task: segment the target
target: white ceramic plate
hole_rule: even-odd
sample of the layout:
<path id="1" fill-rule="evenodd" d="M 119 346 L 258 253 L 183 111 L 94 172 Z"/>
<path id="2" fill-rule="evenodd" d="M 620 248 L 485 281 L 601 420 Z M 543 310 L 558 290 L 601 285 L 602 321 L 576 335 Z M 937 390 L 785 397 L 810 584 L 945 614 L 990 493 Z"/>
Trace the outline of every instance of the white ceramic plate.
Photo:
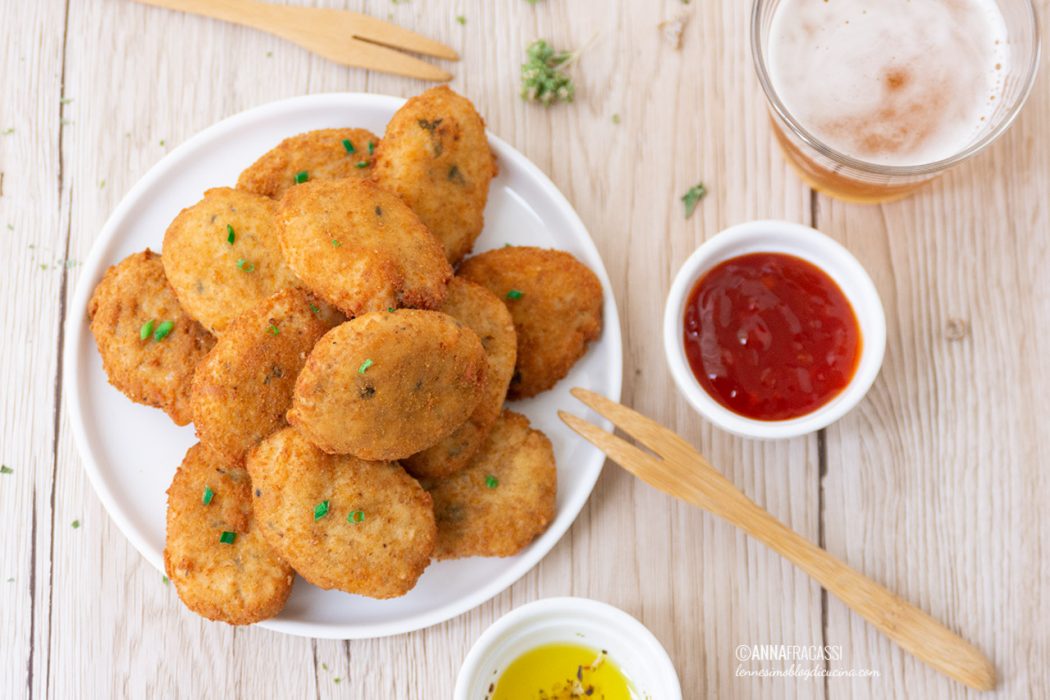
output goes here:
<path id="1" fill-rule="evenodd" d="M 187 448 L 195 442 L 192 426 L 178 428 L 160 411 L 132 403 L 108 384 L 86 320 L 86 307 L 92 290 L 108 266 L 148 246 L 159 252 L 166 227 L 181 209 L 198 201 L 206 188 L 233 185 L 240 171 L 284 138 L 311 129 L 352 126 L 382 134 L 389 118 L 404 101 L 400 98 L 362 94 L 322 94 L 279 101 L 238 114 L 208 128 L 171 152 L 135 185 L 110 217 L 83 267 L 68 320 L 64 370 L 69 414 L 85 469 L 106 510 L 135 547 L 158 569 L 162 570 L 167 488 Z M 558 466 L 557 515 L 547 532 L 521 553 L 513 558 L 480 558 L 432 563 L 411 593 L 395 600 L 379 601 L 335 591 L 323 591 L 298 579 L 284 612 L 260 626 L 289 634 L 336 639 L 367 638 L 407 632 L 439 623 L 473 608 L 512 585 L 550 550 L 570 526 L 592 490 L 603 463 L 604 455 L 564 427 L 555 412 L 563 407 L 596 422 L 600 420 L 567 394 L 571 386 L 586 386 L 618 401 L 621 389 L 622 349 L 617 310 L 605 268 L 591 239 L 572 207 L 546 176 L 514 148 L 489 135 L 501 172 L 492 182 L 483 231 L 476 252 L 510 243 L 563 249 L 575 255 L 598 275 L 605 289 L 604 333 L 562 383 L 536 398 L 510 404 L 552 439 Z"/>

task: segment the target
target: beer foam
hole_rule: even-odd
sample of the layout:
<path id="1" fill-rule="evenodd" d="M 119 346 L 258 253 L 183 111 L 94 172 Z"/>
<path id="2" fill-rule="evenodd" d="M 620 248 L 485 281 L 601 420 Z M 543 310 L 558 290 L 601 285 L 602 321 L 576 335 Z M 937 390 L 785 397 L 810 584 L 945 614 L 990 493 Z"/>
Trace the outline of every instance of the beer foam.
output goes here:
<path id="1" fill-rule="evenodd" d="M 960 152 L 981 134 L 1001 98 L 1009 54 L 1006 25 L 995 0 L 781 0 L 772 19 L 767 56 L 771 81 L 784 106 L 804 128 L 833 149 L 864 161 L 886 165 L 918 165 L 937 161 Z"/>

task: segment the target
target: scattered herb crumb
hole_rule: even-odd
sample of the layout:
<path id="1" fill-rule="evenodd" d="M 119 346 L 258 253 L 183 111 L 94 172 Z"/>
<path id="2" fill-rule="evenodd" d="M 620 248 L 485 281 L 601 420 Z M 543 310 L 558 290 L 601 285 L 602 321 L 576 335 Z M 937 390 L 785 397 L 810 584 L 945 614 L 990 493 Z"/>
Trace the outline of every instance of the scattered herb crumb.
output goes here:
<path id="1" fill-rule="evenodd" d="M 506 298 L 512 300 L 517 300 L 523 298 L 523 294 L 520 290 L 514 289 L 510 289 L 506 294 Z"/>
<path id="2" fill-rule="evenodd" d="M 397 310 L 393 307 L 388 307 L 387 310 L 389 313 L 393 313 Z"/>
<path id="3" fill-rule="evenodd" d="M 12 474 L 14 470 L 10 467 L 6 465 L 0 465 L 0 473 L 5 475 Z"/>
<path id="4" fill-rule="evenodd" d="M 268 58 L 272 58 L 273 56 L 273 52 L 271 51 L 267 51 L 266 53 L 266 57 Z"/>
<path id="5" fill-rule="evenodd" d="M 170 584 L 170 582 L 169 578 L 165 575 L 163 576 L 162 577 L 162 584 L 166 586 Z"/>
<path id="6" fill-rule="evenodd" d="M 279 335 L 280 331 L 279 327 L 276 325 L 271 323 L 268 329 L 271 334 L 275 336 Z"/>
<path id="7" fill-rule="evenodd" d="M 546 107 L 560 102 L 572 102 L 575 94 L 575 85 L 566 71 L 578 58 L 579 52 L 555 51 L 547 41 L 541 39 L 533 42 L 526 48 L 526 61 L 521 67 L 521 95 L 524 100 L 538 102 Z"/>
<path id="8" fill-rule="evenodd" d="M 15 133 L 15 128 L 13 127 L 9 127 L 2 132 L 1 131 L 2 135 L 6 136 L 11 135 Z"/>
<path id="9" fill-rule="evenodd" d="M 342 246 L 340 245 L 342 245 L 340 241 L 334 238 L 331 242 L 332 246 L 337 248 Z"/>
<path id="10" fill-rule="evenodd" d="M 486 487 L 490 489 L 494 489 L 498 487 L 499 483 L 497 477 L 491 474 L 488 474 L 485 479 Z"/>
<path id="11" fill-rule="evenodd" d="M 369 358 L 364 360 L 364 362 L 360 366 L 358 372 L 360 374 L 364 374 L 374 363 L 372 359 Z"/>
<path id="12" fill-rule="evenodd" d="M 214 492 L 210 486 L 206 486 L 203 493 L 202 498 L 202 503 L 205 505 L 210 505 L 212 501 L 214 496 Z"/>
<path id="13" fill-rule="evenodd" d="M 374 154 L 375 148 L 375 144 L 373 141 L 369 141 L 367 146 L 368 150 L 368 152 L 370 155 Z"/>
<path id="14" fill-rule="evenodd" d="M 246 272 L 250 272 L 254 271 L 254 264 L 242 258 L 237 260 L 236 264 L 238 268 Z"/>
<path id="15" fill-rule="evenodd" d="M 74 529 L 79 529 L 81 524 L 79 520 L 80 519 L 77 519 L 72 521 L 71 526 Z"/>
<path id="16" fill-rule="evenodd" d="M 230 245 L 234 245 L 236 237 L 234 228 L 228 223 L 226 227 L 227 231 L 227 240 Z"/>
<path id="17" fill-rule="evenodd" d="M 66 97 L 62 97 L 60 100 L 60 104 L 65 105 L 69 104 L 73 102 L 73 98 Z"/>
<path id="18" fill-rule="evenodd" d="M 166 144 L 166 140 L 164 139 L 160 139 L 159 141 L 159 145 L 160 147 L 164 147 Z"/>
<path id="19" fill-rule="evenodd" d="M 681 199 L 684 205 L 684 214 L 686 219 L 691 218 L 699 202 L 706 196 L 707 192 L 705 185 L 701 182 L 688 189 Z"/>
<path id="20" fill-rule="evenodd" d="M 346 152 L 351 154 L 357 151 L 350 139 L 343 139 L 342 143 Z"/>
<path id="21" fill-rule="evenodd" d="M 618 125 L 621 123 L 621 119 L 620 114 L 616 113 L 612 115 L 611 120 L 613 124 Z"/>
<path id="22" fill-rule="evenodd" d="M 341 682 L 341 678 L 339 677 L 334 677 L 333 679 L 333 683 L 338 684 Z"/>
<path id="23" fill-rule="evenodd" d="M 140 340 L 146 341 L 152 334 L 154 329 L 155 319 L 151 319 L 146 322 L 140 327 Z"/>
<path id="24" fill-rule="evenodd" d="M 320 308 L 316 305 L 311 303 L 309 306 L 310 310 L 316 315 L 320 315 Z"/>
<path id="25" fill-rule="evenodd" d="M 363 510 L 356 510 L 350 512 L 347 518 L 347 521 L 353 523 L 358 523 L 363 522 L 365 518 L 365 514 Z"/>
<path id="26" fill-rule="evenodd" d="M 467 21 L 465 16 L 463 15 L 457 15 L 455 19 L 457 23 L 461 25 L 465 25 Z"/>
<path id="27" fill-rule="evenodd" d="M 161 341 L 168 336 L 173 329 L 175 324 L 171 320 L 166 320 L 159 324 L 153 334 L 154 341 Z"/>
<path id="28" fill-rule="evenodd" d="M 328 671 L 329 669 L 329 668 L 326 663 L 324 663 L 322 662 L 321 666 L 324 671 Z"/>
<path id="29" fill-rule="evenodd" d="M 295 174 L 294 179 L 296 184 L 300 184 L 304 183 L 308 181 L 309 177 L 308 171 L 301 171 Z"/>
<path id="30" fill-rule="evenodd" d="M 106 186 L 106 181 L 107 180 L 103 179 L 99 181 L 99 189 L 104 189 Z"/>
<path id="31" fill-rule="evenodd" d="M 371 164 L 367 161 L 360 161 L 355 164 L 355 168 L 362 169 L 367 167 Z"/>
<path id="32" fill-rule="evenodd" d="M 236 533 L 228 531 L 223 531 L 220 536 L 219 541 L 224 544 L 234 544 L 236 537 Z"/>
<path id="33" fill-rule="evenodd" d="M 315 521 L 319 520 L 324 517 L 329 513 L 329 507 L 330 503 L 329 500 L 325 500 L 320 503 L 316 505 L 313 512 Z"/>

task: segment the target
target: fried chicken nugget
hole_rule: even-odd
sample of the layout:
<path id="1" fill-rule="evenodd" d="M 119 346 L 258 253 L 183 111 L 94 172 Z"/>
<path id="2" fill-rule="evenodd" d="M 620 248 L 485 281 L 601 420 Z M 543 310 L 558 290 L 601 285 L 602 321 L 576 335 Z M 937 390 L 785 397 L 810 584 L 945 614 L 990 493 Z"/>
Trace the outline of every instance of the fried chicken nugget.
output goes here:
<path id="1" fill-rule="evenodd" d="M 189 449 L 168 490 L 167 528 L 164 555 L 165 569 L 180 598 L 189 609 L 209 619 L 236 625 L 251 624 L 274 616 L 284 607 L 293 585 L 294 573 L 263 538 L 258 520 L 253 517 L 250 479 L 243 466 L 225 461 L 198 444 Z"/>
<path id="2" fill-rule="evenodd" d="M 480 447 L 501 411 L 515 364 L 516 352 L 516 335 L 510 314 L 500 299 L 483 287 L 456 277 L 450 281 L 448 298 L 440 310 L 463 323 L 477 334 L 485 350 L 487 362 L 482 398 L 467 421 L 449 435 L 425 450 L 402 460 L 403 465 L 413 476 L 435 478 L 450 475 L 466 467 Z"/>
<path id="3" fill-rule="evenodd" d="M 597 276 L 568 252 L 531 247 L 504 247 L 483 253 L 465 261 L 459 271 L 459 276 L 484 286 L 504 300 L 514 320 L 518 344 L 516 370 L 507 395 L 512 399 L 528 398 L 550 388 L 563 378 L 586 350 L 587 343 L 600 337 L 602 321 L 603 291 Z"/>
<path id="4" fill-rule="evenodd" d="M 435 559 L 448 559 L 475 556 L 510 556 L 517 553 L 545 531 L 555 516 L 557 475 L 552 445 L 542 432 L 532 429 L 526 417 L 504 409 L 474 461 L 467 469 L 430 485 L 438 531 Z"/>
<path id="5" fill-rule="evenodd" d="M 382 186 L 395 192 L 408 204 L 441 243 L 449 261 L 454 265 L 470 251 L 483 226 L 483 217 L 490 182 L 497 172 L 496 162 L 488 143 L 483 120 L 469 100 L 444 86 L 431 89 L 408 100 L 391 118 L 377 152 L 374 177 Z"/>
<path id="6" fill-rule="evenodd" d="M 289 190 L 281 201 L 279 213 L 281 248 L 291 268 L 317 294 L 350 316 L 401 306 L 435 309 L 444 301 L 447 283 L 453 273 L 438 243 L 407 205 L 394 194 L 367 180 L 344 180 L 309 182 Z"/>
<path id="7" fill-rule="evenodd" d="M 266 153 L 239 175 L 237 189 L 277 199 L 297 183 L 303 172 L 309 181 L 371 177 L 375 148 L 380 139 L 369 130 L 353 128 L 336 128 L 310 131 L 285 139 L 277 146 Z"/>
<path id="8" fill-rule="evenodd" d="M 345 320 L 341 313 L 302 289 L 291 287 L 281 290 L 234 321 L 197 368 L 192 382 L 191 405 L 197 436 L 207 448 L 231 462 L 240 461 L 251 447 L 286 424 L 285 414 L 291 405 L 295 381 L 314 345 L 329 330 Z"/>
<path id="9" fill-rule="evenodd" d="M 96 341 L 109 382 L 133 401 L 162 409 L 180 426 L 191 421 L 190 390 L 194 369 L 215 343 L 215 339 L 183 310 L 165 277 L 161 257 L 148 250 L 131 255 L 109 268 L 93 292 L 87 311 L 92 333 Z"/>
<path id="10" fill-rule="evenodd" d="M 166 275 L 186 312 L 219 336 L 236 317 L 280 289 L 298 283 L 282 259 L 276 233 L 276 203 L 267 197 L 226 188 L 216 188 L 206 191 L 202 200 L 179 214 L 166 231 L 163 244 L 163 261 Z"/>
<path id="11" fill-rule="evenodd" d="M 348 455 L 327 455 L 315 447 L 294 428 L 286 428 L 263 441 L 248 455 L 247 464 L 255 490 L 254 505 L 260 528 L 268 540 L 302 577 L 319 587 L 379 598 L 399 597 L 412 589 L 429 562 L 437 535 L 431 498 L 397 463 L 364 461 Z"/>
<path id="12" fill-rule="evenodd" d="M 398 460 L 430 447 L 466 421 L 481 400 L 487 359 L 477 334 L 446 314 L 430 311 L 402 310 L 362 315 L 328 332 L 315 346 L 297 380 L 288 422 L 299 428 L 307 438 L 325 452 L 347 454 L 370 460 Z"/>

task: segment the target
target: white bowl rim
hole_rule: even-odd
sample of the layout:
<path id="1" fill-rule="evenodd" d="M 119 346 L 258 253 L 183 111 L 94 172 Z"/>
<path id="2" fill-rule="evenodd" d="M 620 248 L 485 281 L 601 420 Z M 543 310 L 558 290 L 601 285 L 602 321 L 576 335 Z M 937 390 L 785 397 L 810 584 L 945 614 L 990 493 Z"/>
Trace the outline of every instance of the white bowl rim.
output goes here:
<path id="1" fill-rule="evenodd" d="M 666 300 L 663 325 L 665 355 L 674 381 L 679 391 L 698 412 L 719 428 L 740 436 L 763 439 L 791 438 L 815 432 L 840 419 L 861 401 L 877 377 L 884 358 L 886 339 L 885 313 L 877 289 L 867 272 L 856 258 L 841 244 L 812 227 L 780 220 L 757 220 L 742 223 L 726 228 L 705 242 L 692 253 L 676 274 Z M 686 358 L 681 333 L 685 302 L 696 281 L 713 266 L 728 259 L 753 252 L 781 252 L 801 258 L 817 266 L 833 279 L 848 299 L 857 317 L 863 341 L 860 359 L 853 377 L 844 389 L 830 401 L 812 412 L 793 419 L 777 421 L 765 421 L 747 418 L 721 405 L 706 392 L 695 378 Z"/>
<path id="2" fill-rule="evenodd" d="M 631 638 L 638 649 L 644 651 L 657 665 L 656 674 L 666 679 L 674 695 L 658 700 L 681 700 L 681 687 L 677 672 L 666 649 L 651 631 L 636 618 L 618 607 L 590 598 L 566 596 L 540 599 L 513 609 L 494 622 L 478 637 L 465 658 L 458 674 L 453 696 L 454 700 L 474 700 L 468 697 L 471 682 L 478 677 L 478 673 L 488 671 L 481 667 L 486 655 L 505 633 L 516 627 L 532 622 L 561 617 L 566 614 L 587 616 L 600 621 L 605 620 L 630 629 L 632 633 Z"/>
<path id="3" fill-rule="evenodd" d="M 332 92 L 297 96 L 272 101 L 235 113 L 197 132 L 158 161 L 131 187 L 111 213 L 95 240 L 81 269 L 66 320 L 63 363 L 64 407 L 68 412 L 79 459 L 94 490 L 111 520 L 139 553 L 163 574 L 162 557 L 133 525 L 98 466 L 99 461 L 85 428 L 77 397 L 82 377 L 80 346 L 90 331 L 79 310 L 86 309 L 93 286 L 108 265 L 105 258 L 122 222 L 143 195 L 190 154 L 215 137 L 231 134 L 253 120 L 307 106 L 321 108 L 359 103 L 395 110 L 406 102 L 405 98 L 374 93 Z M 517 558 L 500 574 L 468 597 L 395 622 L 335 626 L 273 618 L 252 625 L 281 633 L 318 639 L 368 639 L 407 633 L 437 625 L 472 610 L 513 585 L 553 549 L 575 521 L 590 496 L 604 466 L 604 460 L 565 504 L 544 534 Z M 538 166 L 507 142 L 486 129 L 486 135 L 498 158 L 522 170 L 580 236 L 579 241 L 599 263 L 594 269 L 604 289 L 603 338 L 608 334 L 613 354 L 612 371 L 605 392 L 612 400 L 619 400 L 622 388 L 623 364 L 622 337 L 618 309 L 606 267 L 592 236 L 567 198 Z M 611 428 L 609 421 L 601 420 L 605 428 Z"/>

